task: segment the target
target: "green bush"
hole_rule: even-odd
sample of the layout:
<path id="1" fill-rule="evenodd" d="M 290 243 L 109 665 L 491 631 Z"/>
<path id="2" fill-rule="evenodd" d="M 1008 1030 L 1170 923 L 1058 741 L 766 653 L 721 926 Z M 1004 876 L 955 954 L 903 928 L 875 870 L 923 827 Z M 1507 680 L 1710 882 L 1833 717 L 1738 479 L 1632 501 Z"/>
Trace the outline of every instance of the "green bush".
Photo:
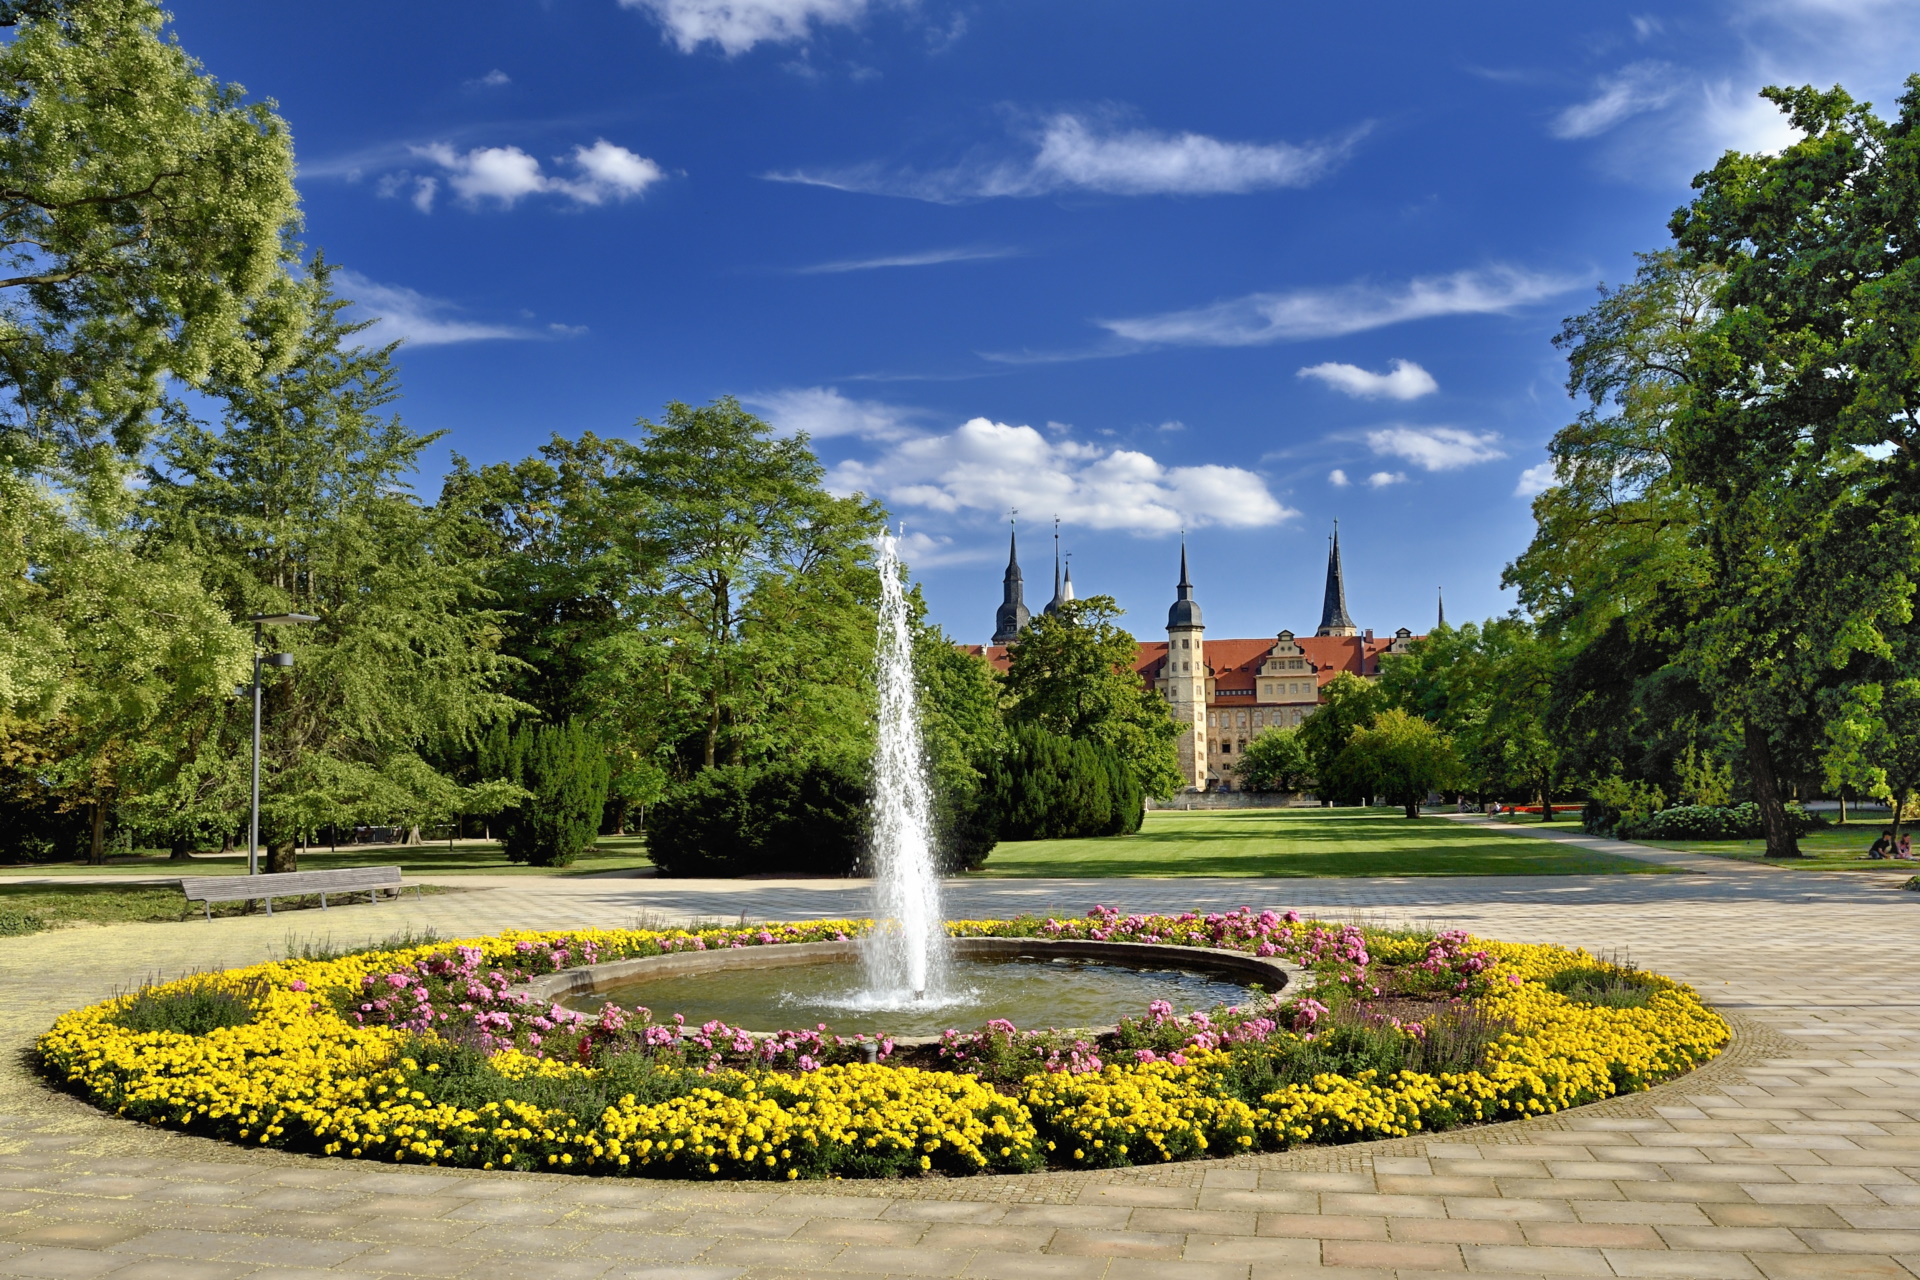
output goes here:
<path id="1" fill-rule="evenodd" d="M 49 925 L 44 918 L 29 912 L 0 908 L 0 937 L 29 935 L 46 929 Z"/>
<path id="2" fill-rule="evenodd" d="M 1118 753 L 1100 742 L 1062 738 L 1032 724 L 1012 728 L 989 770 L 984 796 L 997 838 L 1021 840 L 1072 838 L 1130 833 L 1138 830 L 1144 813 L 1144 797 L 1139 783 Z"/>
<path id="3" fill-rule="evenodd" d="M 661 800 L 649 808 L 645 822 L 649 856 L 663 876 L 725 876 L 758 874 L 852 875 L 864 865 L 869 831 L 865 770 L 849 762 L 816 761 L 758 766 L 715 766 L 669 788 Z"/>
<path id="4" fill-rule="evenodd" d="M 161 992 L 148 985 L 137 992 L 131 1002 L 112 1017 L 116 1024 L 138 1033 L 167 1032 L 199 1036 L 219 1028 L 243 1025 L 254 1022 L 254 1001 L 266 994 L 264 981 L 238 989 L 203 981 Z"/>
<path id="5" fill-rule="evenodd" d="M 1624 967 L 1612 965 L 1598 965 L 1563 969 L 1552 974 L 1544 983 L 1549 989 L 1574 1000 L 1591 1005 L 1614 1008 L 1644 1008 L 1658 985 L 1649 977 Z"/>
<path id="6" fill-rule="evenodd" d="M 482 744 L 481 769 L 486 776 L 516 782 L 533 796 L 503 813 L 500 821 L 502 839 L 509 861 L 537 866 L 566 866 L 595 844 L 611 774 L 604 748 L 585 727 L 571 721 L 562 725 L 523 726 L 509 735 L 499 728 Z"/>
<path id="7" fill-rule="evenodd" d="M 1613 833 L 1619 839 L 1711 840 L 1755 839 L 1764 835 L 1759 806 L 1749 801 L 1736 806 L 1713 806 L 1695 805 L 1666 808 L 1642 818 L 1624 814 L 1615 825 Z M 1808 813 L 1797 804 L 1788 804 L 1786 813 L 1793 833 L 1798 836 L 1827 825 L 1824 819 Z"/>

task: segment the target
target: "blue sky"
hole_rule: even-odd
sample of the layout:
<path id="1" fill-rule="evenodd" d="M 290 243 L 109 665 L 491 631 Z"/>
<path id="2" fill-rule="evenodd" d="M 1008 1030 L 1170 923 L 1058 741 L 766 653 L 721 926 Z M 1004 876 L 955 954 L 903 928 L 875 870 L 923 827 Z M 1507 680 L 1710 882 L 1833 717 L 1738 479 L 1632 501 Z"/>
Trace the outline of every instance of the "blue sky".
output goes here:
<path id="1" fill-rule="evenodd" d="M 1031 606 L 1045 603 L 1055 515 L 1082 594 L 1114 593 L 1142 636 L 1162 626 L 1184 527 L 1210 635 L 1257 636 L 1316 624 L 1328 528 L 1340 520 L 1352 613 L 1363 628 L 1428 627 L 1439 585 L 1454 621 L 1505 611 L 1499 571 L 1527 542 L 1545 442 L 1572 412 L 1551 335 L 1607 281 L 1629 276 L 1634 252 L 1659 247 L 1691 177 L 1726 148 L 1772 149 L 1784 135 L 1761 84 L 1838 82 L 1886 107 L 1920 59 L 1920 8 L 1905 0 L 1727 0 L 1723 3 L 1374 5 L 1047 0 L 473 0 L 466 4 L 180 0 L 179 37 L 212 71 L 280 104 L 301 156 L 307 242 L 347 268 L 346 287 L 403 347 L 406 418 L 477 462 L 520 458 L 554 433 L 618 435 L 666 402 L 734 394 L 783 428 L 810 430 L 837 486 L 875 492 L 908 527 L 909 555 L 937 618 L 960 640 L 985 640 L 998 599 L 1008 507 L 1019 507 Z"/>

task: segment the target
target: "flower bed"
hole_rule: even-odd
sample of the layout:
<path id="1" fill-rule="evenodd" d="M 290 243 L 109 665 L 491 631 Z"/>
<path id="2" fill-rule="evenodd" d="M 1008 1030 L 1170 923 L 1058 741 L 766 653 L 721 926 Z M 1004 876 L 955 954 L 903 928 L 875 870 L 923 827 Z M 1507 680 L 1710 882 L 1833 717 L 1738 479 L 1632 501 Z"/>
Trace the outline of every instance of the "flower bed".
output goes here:
<path id="1" fill-rule="evenodd" d="M 1554 1111 L 1655 1084 L 1713 1057 L 1728 1032 L 1688 987 L 1560 948 L 1331 925 L 1268 912 L 1136 917 L 1101 907 L 1082 920 L 955 921 L 952 934 L 1160 942 L 1288 956 L 1316 974 L 1315 988 L 1238 1009 L 1178 1013 L 1160 1002 L 1104 1037 L 1080 1038 L 997 1023 L 910 1051 L 817 1028 L 757 1037 L 715 1022 L 699 1027 L 610 1006 L 594 1019 L 520 996 L 514 984 L 564 967 L 685 950 L 778 945 L 858 936 L 869 922 L 844 920 L 735 929 L 523 933 L 312 960 L 285 960 L 167 984 L 66 1014 L 38 1042 L 47 1072 L 106 1109 L 137 1120 L 253 1144 L 412 1164 L 691 1177 L 772 1178 L 1029 1171 L 1045 1167 L 1100 1167 L 1384 1137 Z"/>

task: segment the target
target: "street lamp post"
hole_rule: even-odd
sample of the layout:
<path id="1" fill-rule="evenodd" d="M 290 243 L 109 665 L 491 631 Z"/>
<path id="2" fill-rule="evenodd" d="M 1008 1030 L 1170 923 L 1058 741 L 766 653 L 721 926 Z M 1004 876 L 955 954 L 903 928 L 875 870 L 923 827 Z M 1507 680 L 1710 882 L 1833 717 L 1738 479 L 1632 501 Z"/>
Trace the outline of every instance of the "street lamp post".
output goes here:
<path id="1" fill-rule="evenodd" d="M 297 613 L 250 615 L 248 620 L 254 624 L 254 647 L 252 683 L 251 687 L 253 708 L 251 793 L 248 864 L 248 875 L 259 875 L 258 862 L 262 704 L 262 666 L 266 665 L 281 668 L 293 666 L 293 654 L 282 652 L 262 656 L 260 649 L 263 627 L 267 625 L 296 625 L 313 623 L 319 620 L 316 616 Z"/>

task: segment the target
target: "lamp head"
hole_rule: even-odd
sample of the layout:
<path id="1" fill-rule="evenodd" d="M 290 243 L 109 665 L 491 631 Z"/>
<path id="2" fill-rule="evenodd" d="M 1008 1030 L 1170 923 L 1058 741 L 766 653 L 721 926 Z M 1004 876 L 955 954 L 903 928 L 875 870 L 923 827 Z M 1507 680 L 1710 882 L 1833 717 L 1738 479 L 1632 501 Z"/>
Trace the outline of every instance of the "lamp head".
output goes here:
<path id="1" fill-rule="evenodd" d="M 281 668 L 291 668 L 294 664 L 294 654 L 282 652 L 268 655 L 264 658 L 265 665 Z"/>
<path id="2" fill-rule="evenodd" d="M 292 625 L 313 623 L 319 621 L 318 616 L 299 613 L 284 613 L 280 614 L 265 614 L 249 615 L 247 621 L 259 625 Z"/>

